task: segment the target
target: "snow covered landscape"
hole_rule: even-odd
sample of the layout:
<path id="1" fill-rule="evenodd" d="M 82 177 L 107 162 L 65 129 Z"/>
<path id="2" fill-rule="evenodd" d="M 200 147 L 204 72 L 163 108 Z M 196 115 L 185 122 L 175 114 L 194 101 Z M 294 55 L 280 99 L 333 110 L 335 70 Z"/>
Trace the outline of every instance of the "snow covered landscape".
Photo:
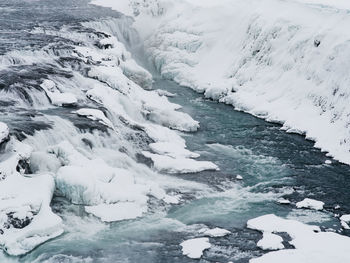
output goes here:
<path id="1" fill-rule="evenodd" d="M 222 263 L 299 262 L 350 263 L 350 103 L 350 59 L 350 2 L 343 0 L 64 0 L 3 0 L 0 4 L 0 157 L 0 262 L 146 262 L 218 262 Z"/>

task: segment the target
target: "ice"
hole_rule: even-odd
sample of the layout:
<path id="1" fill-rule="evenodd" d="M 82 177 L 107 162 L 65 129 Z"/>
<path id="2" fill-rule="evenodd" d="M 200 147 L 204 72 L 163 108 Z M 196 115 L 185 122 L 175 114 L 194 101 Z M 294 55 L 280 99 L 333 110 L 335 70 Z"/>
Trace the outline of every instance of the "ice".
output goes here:
<path id="1" fill-rule="evenodd" d="M 183 255 L 185 255 L 190 258 L 195 259 L 199 259 L 202 257 L 203 253 L 205 250 L 210 248 L 211 246 L 210 241 L 209 243 L 209 238 L 195 238 L 193 239 L 187 240 L 181 243 L 182 251 Z"/>
<path id="2" fill-rule="evenodd" d="M 218 166 L 211 162 L 207 161 L 199 161 L 191 159 L 185 158 L 173 158 L 173 157 L 156 154 L 153 154 L 149 152 L 143 151 L 143 155 L 151 159 L 154 163 L 155 169 L 161 172 L 172 173 L 184 173 L 182 174 L 191 173 L 195 173 L 200 172 L 206 170 L 219 170 Z"/>
<path id="3" fill-rule="evenodd" d="M 86 206 L 85 208 L 86 212 L 90 213 L 101 219 L 102 221 L 107 222 L 112 222 L 119 221 L 141 217 L 143 213 L 147 212 L 147 205 L 145 204 L 141 205 L 137 203 L 129 202 L 120 202 L 122 203 L 110 204 L 102 204 L 94 206 Z"/>
<path id="4" fill-rule="evenodd" d="M 9 129 L 7 125 L 5 123 L 1 122 L 0 123 L 0 144 L 6 140 L 7 138 L 8 140 L 9 134 Z"/>
<path id="5" fill-rule="evenodd" d="M 295 249 L 286 249 L 267 253 L 261 257 L 250 260 L 251 263 L 265 263 L 284 262 L 288 263 L 297 262 L 316 262 L 325 263 L 332 262 L 337 263 L 348 262 L 350 258 L 348 251 L 350 244 L 350 238 L 331 232 L 321 232 L 319 227 L 310 225 L 307 225 L 294 220 L 289 220 L 278 217 L 271 214 L 249 220 L 247 224 L 249 228 L 261 231 L 264 233 L 276 233 L 285 232 L 293 239 L 289 243 L 295 247 Z"/>
<path id="6" fill-rule="evenodd" d="M 296 204 L 297 208 L 307 208 L 317 210 L 322 210 L 324 205 L 324 202 L 308 198 L 305 198 L 304 200 L 297 203 Z"/>
<path id="7" fill-rule="evenodd" d="M 105 115 L 101 110 L 93 109 L 83 108 L 78 110 L 74 113 L 76 113 L 81 116 L 86 116 L 86 117 L 95 121 L 97 121 L 108 127 L 112 129 L 114 129 L 114 127 L 112 123 Z"/>
<path id="8" fill-rule="evenodd" d="M 199 230 L 199 232 L 206 236 L 213 237 L 222 237 L 230 234 L 231 232 L 225 229 L 220 228 L 216 227 L 217 228 L 209 229 L 203 229 Z"/>
<path id="9" fill-rule="evenodd" d="M 257 244 L 258 246 L 264 250 L 279 250 L 284 248 L 283 241 L 283 239 L 279 236 L 275 234 L 266 232 L 263 233 L 263 237 Z"/>
<path id="10" fill-rule="evenodd" d="M 53 81 L 49 80 L 44 80 L 41 86 L 46 93 L 50 100 L 53 105 L 59 106 L 76 104 L 77 103 L 77 99 L 75 95 L 70 93 L 63 93 L 58 90 L 55 83 Z"/>

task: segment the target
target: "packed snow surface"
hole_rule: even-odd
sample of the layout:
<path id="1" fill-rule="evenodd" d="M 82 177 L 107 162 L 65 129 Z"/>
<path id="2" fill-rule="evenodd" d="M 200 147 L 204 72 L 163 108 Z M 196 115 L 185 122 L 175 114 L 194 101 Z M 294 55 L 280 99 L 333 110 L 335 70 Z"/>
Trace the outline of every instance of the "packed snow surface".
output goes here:
<path id="1" fill-rule="evenodd" d="M 304 200 L 297 203 L 296 204 L 297 208 L 306 208 L 318 210 L 322 210 L 324 205 L 324 202 L 308 198 L 305 198 Z"/>
<path id="2" fill-rule="evenodd" d="M 209 243 L 209 238 L 195 238 L 193 239 L 187 240 L 181 243 L 182 251 L 183 255 L 185 255 L 190 258 L 195 259 L 199 259 L 202 257 L 203 253 L 205 250 L 210 248 L 211 246 L 210 241 Z"/>
<path id="3" fill-rule="evenodd" d="M 342 162 L 350 164 L 350 130 L 349 121 L 350 107 L 348 101 L 350 94 L 348 87 L 350 82 L 349 73 L 349 42 L 350 34 L 347 29 L 350 25 L 350 18 L 347 12 L 350 8 L 349 1 L 343 0 L 334 1 L 328 0 L 264 0 L 231 1 L 189 0 L 174 1 L 166 0 L 155 0 L 141 1 L 133 0 L 111 1 L 97 0 L 96 3 L 118 9 L 122 3 L 132 9 L 136 17 L 135 26 L 146 41 L 145 48 L 150 58 L 163 77 L 174 80 L 182 85 L 203 93 L 208 98 L 232 105 L 239 110 L 245 111 L 270 121 L 282 123 L 285 131 L 305 134 L 307 138 L 314 140 L 316 146 Z"/>
<path id="4" fill-rule="evenodd" d="M 322 232 L 318 226 L 307 225 L 297 221 L 284 219 L 271 214 L 249 220 L 247 224 L 248 228 L 262 231 L 265 239 L 265 234 L 269 235 L 275 233 L 286 233 L 293 239 L 289 243 L 295 247 L 295 249 L 285 249 L 268 253 L 258 258 L 250 260 L 251 263 L 265 263 L 284 262 L 288 263 L 297 262 L 312 262 L 327 263 L 332 262 L 337 263 L 350 262 L 350 256 L 348 252 L 350 245 L 350 237 L 340 235 L 333 232 Z M 266 245 L 267 240 L 262 243 Z M 274 242 L 278 239 L 274 237 Z M 273 242 L 275 246 L 278 243 Z M 270 237 L 268 241 L 272 241 Z"/>

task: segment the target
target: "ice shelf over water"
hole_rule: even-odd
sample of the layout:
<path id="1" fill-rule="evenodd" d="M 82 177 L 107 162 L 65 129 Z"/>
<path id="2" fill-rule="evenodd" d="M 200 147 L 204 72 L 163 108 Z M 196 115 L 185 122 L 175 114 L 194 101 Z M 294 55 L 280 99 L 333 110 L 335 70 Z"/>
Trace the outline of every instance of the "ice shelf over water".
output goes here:
<path id="1" fill-rule="evenodd" d="M 280 239 L 273 235 L 273 239 L 271 238 L 271 234 L 276 233 L 287 233 L 292 239 L 289 243 L 295 247 L 295 249 L 284 249 L 268 253 L 258 258 L 250 260 L 251 263 L 271 263 L 284 262 L 288 263 L 297 262 L 312 262 L 327 263 L 331 262 L 338 263 L 346 262 L 350 261 L 350 255 L 348 252 L 350 245 L 350 238 L 331 232 L 321 232 L 320 228 L 316 226 L 308 225 L 292 220 L 283 219 L 272 214 L 249 220 L 247 224 L 248 228 L 262 231 L 264 236 L 263 241 L 259 241 L 260 245 L 265 249 L 272 249 L 283 248 Z"/>

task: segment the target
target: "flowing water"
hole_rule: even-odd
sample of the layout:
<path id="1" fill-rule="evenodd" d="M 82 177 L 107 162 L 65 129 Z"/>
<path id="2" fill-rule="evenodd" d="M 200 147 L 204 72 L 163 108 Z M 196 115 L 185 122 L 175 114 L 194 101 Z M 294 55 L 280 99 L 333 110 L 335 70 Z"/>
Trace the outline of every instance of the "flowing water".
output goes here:
<path id="1" fill-rule="evenodd" d="M 323 229 L 341 232 L 346 235 L 350 233 L 340 229 L 339 220 L 333 215 L 350 213 L 350 167 L 339 163 L 325 164 L 327 157 L 302 136 L 284 133 L 279 125 L 268 123 L 251 115 L 236 111 L 231 107 L 208 100 L 201 95 L 161 78 L 155 72 L 153 89 L 162 89 L 177 95 L 169 100 L 183 106 L 182 110 L 201 123 L 200 131 L 193 133 L 183 133 L 189 149 L 201 154 L 200 159 L 213 161 L 221 170 L 183 175 L 171 175 L 175 179 L 190 185 L 197 183 L 204 188 L 191 191 L 173 187 L 171 191 L 181 193 L 183 198 L 179 205 L 167 206 L 151 199 L 149 213 L 138 219 L 107 224 L 87 214 L 81 206 L 72 204 L 61 196 L 55 196 L 51 205 L 55 213 L 62 217 L 65 227 L 64 234 L 41 245 L 31 252 L 21 257 L 10 257 L 0 253 L 0 262 L 193 262 L 182 254 L 179 244 L 184 240 L 198 236 L 198 230 L 204 226 L 226 228 L 233 234 L 219 238 L 211 238 L 212 248 L 205 252 L 200 262 L 248 262 L 250 258 L 264 254 L 255 244 L 261 237 L 260 233 L 246 228 L 247 220 L 262 215 L 272 213 L 304 222 L 320 225 Z M 13 135 L 38 149 L 72 138 L 87 138 L 95 145 L 108 148 L 127 148 L 129 152 L 135 153 L 135 148 L 147 148 L 143 135 L 138 130 L 120 125 L 121 132 L 117 135 L 111 135 L 101 126 L 72 115 L 70 108 L 52 107 L 40 88 L 41 80 L 50 77 L 61 83 L 69 90 L 75 90 L 78 97 L 81 85 L 89 85 L 89 79 L 84 76 L 85 67 L 80 62 L 69 58 L 72 46 L 88 40 L 85 36 L 98 37 L 101 33 L 96 28 L 113 33 L 131 48 L 138 44 L 137 34 L 129 28 L 130 20 L 111 10 L 89 5 L 85 0 L 38 1 L 2 0 L 0 4 L 0 121 L 7 122 Z M 316 211 L 295 209 L 294 203 L 308 197 L 325 202 L 325 211 Z M 85 28 L 81 23 L 93 21 L 95 30 Z M 290 205 L 279 204 L 277 200 L 282 197 L 292 201 Z M 134 165 L 129 169 L 136 169 L 137 162 L 125 161 L 125 165 Z M 84 101 L 84 105 L 94 106 L 91 101 Z M 235 179 L 240 174 L 244 180 Z M 136 153 L 132 158 L 137 161 Z"/>

